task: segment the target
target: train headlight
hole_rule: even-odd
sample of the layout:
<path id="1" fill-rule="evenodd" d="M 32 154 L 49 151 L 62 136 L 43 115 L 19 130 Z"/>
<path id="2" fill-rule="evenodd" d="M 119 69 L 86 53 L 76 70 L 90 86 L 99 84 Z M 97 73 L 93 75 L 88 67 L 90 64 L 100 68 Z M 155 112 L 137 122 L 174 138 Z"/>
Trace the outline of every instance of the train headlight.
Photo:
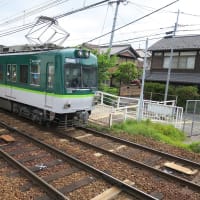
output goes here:
<path id="1" fill-rule="evenodd" d="M 85 53 L 85 58 L 88 58 L 90 55 L 90 51 L 85 51 L 84 55 Z"/>
<path id="2" fill-rule="evenodd" d="M 80 50 L 82 49 L 78 50 L 75 50 L 75 57 L 78 58 L 89 58 L 90 54 L 90 51 L 86 50 Z"/>
<path id="3" fill-rule="evenodd" d="M 80 57 L 80 59 L 83 55 L 83 53 L 80 49 L 77 53 L 78 57 Z"/>

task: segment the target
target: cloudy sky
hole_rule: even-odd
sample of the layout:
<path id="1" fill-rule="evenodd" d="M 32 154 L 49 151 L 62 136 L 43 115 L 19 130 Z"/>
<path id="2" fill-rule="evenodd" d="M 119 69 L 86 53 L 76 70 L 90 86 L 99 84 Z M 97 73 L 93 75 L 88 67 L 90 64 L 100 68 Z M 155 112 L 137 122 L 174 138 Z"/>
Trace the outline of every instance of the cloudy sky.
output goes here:
<path id="1" fill-rule="evenodd" d="M 166 32 L 172 30 L 177 18 L 177 12 L 180 11 L 178 24 L 177 35 L 196 34 L 200 34 L 200 25 L 199 21 L 200 17 L 199 8 L 200 3 L 199 0 L 181 0 L 166 8 L 147 17 L 144 16 L 174 1 L 175 0 L 167 0 L 163 1 L 157 0 L 127 0 L 126 2 L 120 3 L 119 8 L 116 25 L 116 28 L 123 26 L 138 19 L 144 18 L 115 32 L 113 44 L 119 44 L 130 43 L 135 48 L 144 48 L 145 40 L 148 36 L 149 40 L 149 46 L 164 36 Z M 28 26 L 36 21 L 37 17 L 42 16 L 54 17 L 59 15 L 65 13 L 102 1 L 103 0 L 36 0 L 32 1 L 22 0 L 0 0 L 0 44 L 5 45 L 27 44 L 28 42 L 24 36 L 29 32 L 30 28 L 14 34 L 9 34 L 17 31 L 20 27 L 23 28 Z M 93 39 L 110 31 L 111 31 L 116 4 L 114 0 L 110 3 L 103 3 L 102 5 L 64 17 L 58 19 L 59 25 L 70 34 L 70 35 L 63 45 L 66 46 L 71 46 L 78 45 L 84 42 L 89 42 L 95 44 L 108 44 L 110 39 L 110 35 L 94 40 Z M 46 32 L 47 35 L 43 36 L 43 40 L 49 37 L 50 32 Z"/>

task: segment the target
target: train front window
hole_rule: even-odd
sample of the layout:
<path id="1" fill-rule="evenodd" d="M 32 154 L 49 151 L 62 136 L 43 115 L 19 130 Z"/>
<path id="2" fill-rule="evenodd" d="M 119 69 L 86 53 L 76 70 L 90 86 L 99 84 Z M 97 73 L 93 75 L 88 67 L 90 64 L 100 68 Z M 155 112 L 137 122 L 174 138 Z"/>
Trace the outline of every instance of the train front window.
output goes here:
<path id="1" fill-rule="evenodd" d="M 81 85 L 81 70 L 80 66 L 77 66 L 73 64 L 67 64 L 69 65 L 65 65 L 65 84 L 66 88 L 75 88 L 79 87 L 80 89 Z"/>
<path id="2" fill-rule="evenodd" d="M 97 70 L 95 67 L 91 66 L 84 66 L 76 64 L 65 64 L 65 87 L 68 88 L 90 88 L 97 87 L 97 83 L 96 79 L 97 75 Z"/>
<path id="3" fill-rule="evenodd" d="M 86 88 L 90 88 L 97 87 L 97 73 L 96 68 L 84 66 L 82 68 L 83 87 Z"/>

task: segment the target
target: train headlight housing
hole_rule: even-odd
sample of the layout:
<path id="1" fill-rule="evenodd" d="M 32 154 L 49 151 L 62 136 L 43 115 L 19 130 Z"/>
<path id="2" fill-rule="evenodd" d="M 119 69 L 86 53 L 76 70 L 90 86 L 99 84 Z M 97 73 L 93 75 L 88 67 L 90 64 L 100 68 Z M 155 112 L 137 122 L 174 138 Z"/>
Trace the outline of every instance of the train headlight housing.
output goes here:
<path id="1" fill-rule="evenodd" d="M 69 103 L 65 103 L 64 105 L 64 109 L 67 109 L 71 107 L 71 104 Z"/>
<path id="2" fill-rule="evenodd" d="M 85 56 L 87 59 L 90 55 L 90 51 L 85 51 Z"/>
<path id="3" fill-rule="evenodd" d="M 80 50 L 82 49 L 78 50 L 75 50 L 75 57 L 78 58 L 89 58 L 90 54 L 90 51 L 86 50 Z"/>

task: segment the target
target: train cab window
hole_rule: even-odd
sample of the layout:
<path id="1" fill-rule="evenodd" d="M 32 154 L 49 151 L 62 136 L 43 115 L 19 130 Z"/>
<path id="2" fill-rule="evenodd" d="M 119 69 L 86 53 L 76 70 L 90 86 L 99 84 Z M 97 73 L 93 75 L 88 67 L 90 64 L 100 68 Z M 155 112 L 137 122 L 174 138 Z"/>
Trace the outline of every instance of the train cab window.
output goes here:
<path id="1" fill-rule="evenodd" d="M 30 80 L 31 78 L 30 83 L 33 85 L 39 86 L 40 84 L 40 67 L 39 63 L 32 63 L 31 66 L 31 72 L 30 76 L 31 74 Z"/>
<path id="2" fill-rule="evenodd" d="M 19 82 L 22 83 L 28 83 L 28 65 L 20 65 L 20 73 Z"/>
<path id="3" fill-rule="evenodd" d="M 9 81 L 16 82 L 17 78 L 17 65 L 15 64 L 8 64 L 7 67 L 7 80 Z"/>
<path id="4" fill-rule="evenodd" d="M 3 65 L 0 64 L 0 80 L 3 80 Z"/>
<path id="5" fill-rule="evenodd" d="M 84 88 L 88 88 L 97 87 L 97 78 L 96 80 L 97 74 L 97 68 L 96 68 L 89 66 L 83 66 L 82 69 L 83 85 Z"/>
<path id="6" fill-rule="evenodd" d="M 65 84 L 66 88 L 76 88 L 81 87 L 81 67 L 79 66 L 74 65 L 76 64 L 69 64 L 65 65 Z"/>
<path id="7" fill-rule="evenodd" d="M 54 80 L 55 66 L 54 67 L 53 63 L 48 63 L 47 70 L 47 85 L 48 89 L 52 89 L 54 84 Z"/>

